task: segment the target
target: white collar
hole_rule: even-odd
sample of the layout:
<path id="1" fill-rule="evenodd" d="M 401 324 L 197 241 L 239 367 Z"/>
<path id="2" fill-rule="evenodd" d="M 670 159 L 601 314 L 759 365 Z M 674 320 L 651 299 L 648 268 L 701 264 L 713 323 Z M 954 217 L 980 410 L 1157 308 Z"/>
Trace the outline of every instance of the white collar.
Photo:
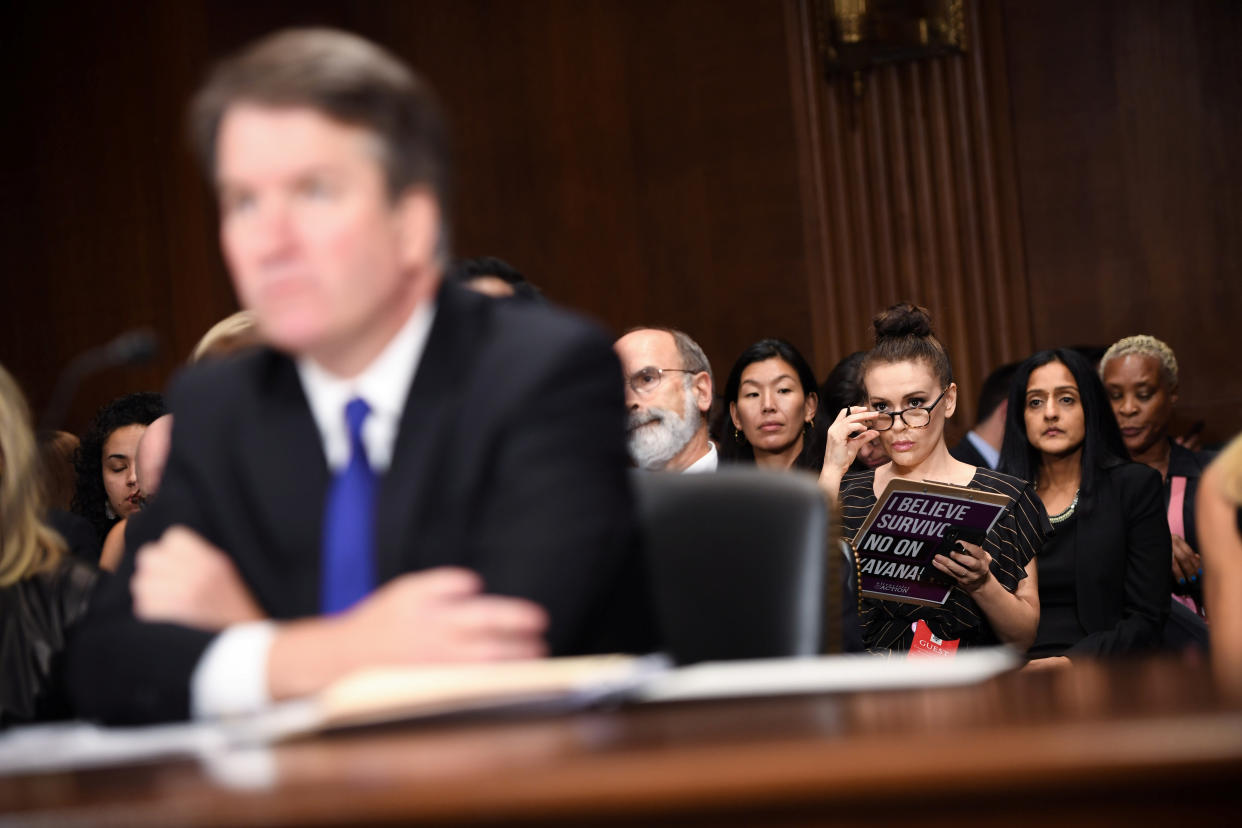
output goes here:
<path id="1" fill-rule="evenodd" d="M 718 465 L 718 454 L 715 444 L 709 440 L 709 451 L 681 472 L 684 474 L 705 473 L 716 472 Z"/>
<path id="2" fill-rule="evenodd" d="M 1000 455 L 998 450 L 993 447 L 973 430 L 967 432 L 966 437 L 979 452 L 987 463 L 990 468 L 994 470 L 999 466 Z"/>
<path id="3" fill-rule="evenodd" d="M 391 462 L 392 450 L 413 379 L 421 360 L 435 315 L 435 302 L 419 305 L 376 358 L 358 375 L 346 380 L 330 372 L 307 356 L 296 359 L 297 370 L 313 416 L 318 427 L 329 467 L 338 471 L 349 462 L 349 444 L 344 412 L 346 403 L 355 396 L 364 399 L 372 410 L 363 427 L 363 439 L 371 467 L 378 471 L 386 470 Z"/>

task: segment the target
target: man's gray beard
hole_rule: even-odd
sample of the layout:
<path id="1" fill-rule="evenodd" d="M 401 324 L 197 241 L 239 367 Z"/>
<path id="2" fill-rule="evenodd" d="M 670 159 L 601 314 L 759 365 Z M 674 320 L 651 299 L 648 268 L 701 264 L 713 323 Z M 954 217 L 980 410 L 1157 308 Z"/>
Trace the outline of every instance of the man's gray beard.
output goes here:
<path id="1" fill-rule="evenodd" d="M 685 388 L 685 408 L 681 415 L 665 408 L 649 407 L 645 411 L 630 413 L 627 424 L 627 443 L 630 456 L 638 467 L 647 470 L 660 470 L 684 448 L 694 436 L 700 426 L 700 414 L 691 388 Z M 643 425 L 654 420 L 654 425 Z"/>

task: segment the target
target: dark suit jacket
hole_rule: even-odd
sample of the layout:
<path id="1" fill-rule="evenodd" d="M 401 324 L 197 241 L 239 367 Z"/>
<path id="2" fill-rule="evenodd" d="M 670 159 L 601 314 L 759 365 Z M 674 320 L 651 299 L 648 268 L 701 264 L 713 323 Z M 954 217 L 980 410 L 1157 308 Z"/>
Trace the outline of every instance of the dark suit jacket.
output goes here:
<path id="1" fill-rule="evenodd" d="M 1171 539 L 1163 507 L 1162 485 L 1159 473 L 1143 464 L 1124 463 L 1102 471 L 1097 478 L 1096 491 L 1075 523 L 1077 586 L 1077 605 L 1080 622 L 1089 634 L 1068 650 L 1067 655 L 1115 655 L 1158 647 L 1169 610 L 1169 592 L 1171 584 Z"/>
<path id="2" fill-rule="evenodd" d="M 950 449 L 951 456 L 960 461 L 983 468 L 992 468 L 987 461 L 970 440 L 964 437 L 960 442 Z"/>
<path id="3" fill-rule="evenodd" d="M 609 337 L 561 310 L 490 299 L 446 284 L 407 402 L 389 469 L 379 485 L 376 573 L 381 582 L 410 571 L 448 564 L 466 566 L 482 574 L 488 591 L 531 598 L 550 612 L 549 648 L 554 655 L 616 648 L 643 649 L 654 642 L 606 639 L 618 604 L 637 605 L 618 591 L 637 583 L 620 372 Z M 213 634 L 174 625 L 140 623 L 133 618 L 128 587 L 135 548 L 177 523 L 188 526 L 230 554 L 261 606 L 276 620 L 318 613 L 322 508 L 330 476 L 319 436 L 292 360 L 265 349 L 237 359 L 201 365 L 178 377 L 170 395 L 175 421 L 172 451 L 159 495 L 151 506 L 129 523 L 126 558 L 112 589 L 98 596 L 95 611 L 70 646 L 70 689 L 81 714 L 110 721 L 148 721 L 188 716 L 188 679 Z"/>

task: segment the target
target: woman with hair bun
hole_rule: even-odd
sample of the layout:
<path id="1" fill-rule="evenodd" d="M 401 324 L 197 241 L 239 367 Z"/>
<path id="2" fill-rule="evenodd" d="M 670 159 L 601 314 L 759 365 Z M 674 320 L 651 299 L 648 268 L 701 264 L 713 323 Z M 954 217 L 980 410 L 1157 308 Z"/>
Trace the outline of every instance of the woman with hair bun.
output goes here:
<path id="1" fill-rule="evenodd" d="M 1006 643 L 1023 652 L 1033 642 L 1040 617 L 1035 557 L 1050 526 L 1029 482 L 953 459 L 944 440 L 944 424 L 956 408 L 957 391 L 948 354 L 934 334 L 927 310 L 911 304 L 893 305 L 873 319 L 875 346 L 863 360 L 862 373 L 866 405 L 841 408 L 829 428 L 820 483 L 828 494 L 839 499 L 844 536 L 852 540 L 891 479 L 932 480 L 1007 496 L 1011 505 L 981 546 L 960 540 L 961 550 L 934 557 L 933 565 L 957 583 L 943 607 L 926 607 L 869 598 L 859 600 L 864 644 L 874 651 L 908 651 L 914 643 L 916 622 L 924 621 L 932 635 L 969 647 Z M 892 462 L 872 470 L 847 473 L 861 446 L 878 437 Z"/>

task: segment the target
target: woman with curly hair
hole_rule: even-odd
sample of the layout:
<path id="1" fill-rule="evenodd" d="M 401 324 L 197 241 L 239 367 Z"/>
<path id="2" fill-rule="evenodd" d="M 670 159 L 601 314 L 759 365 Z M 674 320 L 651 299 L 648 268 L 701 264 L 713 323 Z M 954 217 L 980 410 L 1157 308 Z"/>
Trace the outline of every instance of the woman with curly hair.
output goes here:
<path id="1" fill-rule="evenodd" d="M 97 573 L 92 566 L 66 554 L 65 541 L 43 521 L 46 512 L 37 451 L 26 401 L 10 374 L 0 365 L 0 724 L 61 716 L 67 711 L 59 688 L 60 654 L 64 646 L 66 630 L 83 615 Z"/>
<path id="2" fill-rule="evenodd" d="M 102 543 L 111 527 L 119 520 L 139 510 L 141 499 L 134 472 L 134 457 L 137 445 L 147 425 L 167 412 L 162 396 L 154 392 L 139 392 L 117 398 L 100 409 L 82 441 L 75 460 L 77 472 L 77 486 L 72 510 L 90 521 Z"/>

